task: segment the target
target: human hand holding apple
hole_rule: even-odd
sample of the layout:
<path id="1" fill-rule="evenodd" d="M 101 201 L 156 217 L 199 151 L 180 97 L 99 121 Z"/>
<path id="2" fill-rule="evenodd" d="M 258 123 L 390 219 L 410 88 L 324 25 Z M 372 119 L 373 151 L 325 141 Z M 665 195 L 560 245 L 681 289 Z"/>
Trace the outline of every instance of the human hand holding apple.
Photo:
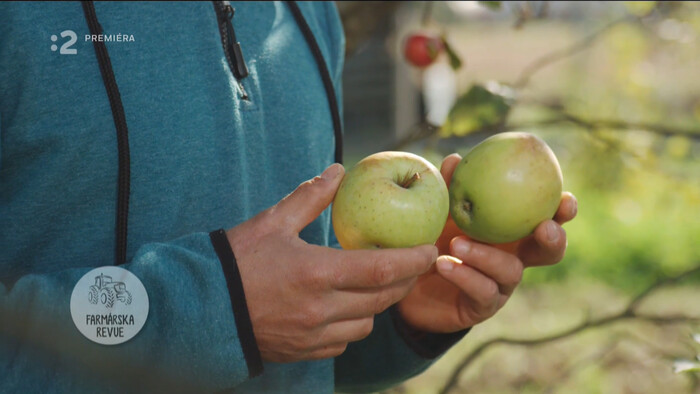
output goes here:
<path id="1" fill-rule="evenodd" d="M 342 250 L 310 244 L 299 238 L 299 232 L 321 214 L 333 200 L 344 173 L 342 165 L 333 164 L 321 175 L 300 184 L 298 188 L 275 205 L 225 232 L 235 256 L 257 345 L 264 361 L 289 362 L 333 357 L 342 353 L 349 342 L 360 340 L 371 333 L 375 316 L 402 298 L 410 291 L 418 276 L 428 270 L 437 258 L 436 246 L 424 245 L 410 248 L 375 250 Z"/>
<path id="2" fill-rule="evenodd" d="M 466 236 L 450 216 L 436 244 L 440 255 L 434 268 L 421 276 L 409 294 L 398 303 L 399 313 L 408 325 L 418 331 L 438 333 L 447 333 L 459 331 L 479 323 L 493 316 L 506 302 L 521 280 L 524 268 L 556 264 L 562 259 L 567 245 L 566 234 L 561 225 L 573 219 L 577 213 L 577 201 L 571 193 L 563 192 L 553 220 L 545 220 L 536 227 L 533 233 L 513 242 L 491 245 L 475 241 Z M 444 158 L 441 168 L 441 173 L 449 187 L 455 169 L 462 159 L 457 153 Z"/>
<path id="3" fill-rule="evenodd" d="M 524 267 L 557 263 L 563 256 L 566 246 L 566 234 L 560 225 L 576 216 L 576 201 L 572 194 L 559 192 L 556 213 L 552 212 L 554 220 L 543 220 L 534 230 L 521 235 L 519 240 L 504 244 L 490 245 L 470 240 L 460 229 L 452 218 L 448 218 L 436 243 L 440 254 L 435 268 L 419 277 L 416 285 L 407 296 L 398 303 L 399 312 L 408 325 L 420 331 L 443 333 L 455 332 L 472 326 L 490 317 L 503 306 L 520 281 Z M 443 162 L 440 173 L 448 185 L 461 160 L 458 154 L 448 156 Z M 338 208 L 334 204 L 334 227 L 343 239 L 343 226 L 337 225 L 335 212 Z M 377 245 L 370 242 L 355 242 L 355 247 L 371 247 Z M 373 191 L 367 182 L 361 191 L 367 193 Z M 536 184 L 534 190 L 541 190 L 540 185 Z M 347 215 L 358 220 L 361 216 Z M 346 205 L 348 201 L 342 200 L 341 205 Z M 530 212 L 522 212 L 526 217 Z M 515 161 L 517 166 L 523 163 Z M 334 203 L 338 204 L 338 195 Z M 387 228 L 392 227 L 390 222 Z"/>

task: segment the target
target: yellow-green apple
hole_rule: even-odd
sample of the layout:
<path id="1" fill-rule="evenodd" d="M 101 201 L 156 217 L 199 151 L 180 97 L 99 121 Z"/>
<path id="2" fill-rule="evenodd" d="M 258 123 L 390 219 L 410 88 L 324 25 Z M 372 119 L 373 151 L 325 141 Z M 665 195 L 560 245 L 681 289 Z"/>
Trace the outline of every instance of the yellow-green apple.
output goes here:
<path id="1" fill-rule="evenodd" d="M 433 244 L 439 238 L 447 219 L 449 208 L 449 199 L 447 187 L 440 173 L 435 166 L 420 156 L 405 152 L 379 152 L 364 158 L 346 173 L 335 196 L 332 207 L 332 221 L 336 236 L 343 249 L 363 249 L 409 247 L 424 244 Z"/>
<path id="2" fill-rule="evenodd" d="M 558 162 L 553 152 L 545 142 L 532 134 L 521 132 L 509 132 L 495 135 L 485 140 L 476 146 L 463 158 L 454 171 L 449 188 L 450 202 L 450 212 L 457 226 L 473 239 L 489 243 L 503 243 L 517 240 L 530 234 L 540 222 L 553 217 L 559 205 L 562 191 L 562 173 Z"/>

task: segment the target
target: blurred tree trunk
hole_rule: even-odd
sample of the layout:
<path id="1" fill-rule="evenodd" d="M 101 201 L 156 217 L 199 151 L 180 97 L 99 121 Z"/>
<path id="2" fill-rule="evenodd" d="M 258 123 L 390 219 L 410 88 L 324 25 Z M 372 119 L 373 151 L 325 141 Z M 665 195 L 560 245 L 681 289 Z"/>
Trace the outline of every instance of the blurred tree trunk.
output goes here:
<path id="1" fill-rule="evenodd" d="M 387 22 L 394 12 L 401 4 L 401 2 L 379 1 L 335 1 L 341 17 L 346 37 L 346 57 L 351 56 L 354 52 L 360 48 L 363 42 L 370 38 L 377 28 Z"/>

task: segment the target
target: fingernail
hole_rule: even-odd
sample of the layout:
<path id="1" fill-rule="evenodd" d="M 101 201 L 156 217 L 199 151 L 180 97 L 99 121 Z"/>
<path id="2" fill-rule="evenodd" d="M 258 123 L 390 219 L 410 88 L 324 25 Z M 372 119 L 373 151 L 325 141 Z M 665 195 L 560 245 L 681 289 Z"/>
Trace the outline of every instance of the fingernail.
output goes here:
<path id="1" fill-rule="evenodd" d="M 340 165 L 336 163 L 335 163 L 330 166 L 321 174 L 321 178 L 325 180 L 330 180 L 334 179 L 339 175 L 340 171 Z"/>
<path id="2" fill-rule="evenodd" d="M 453 153 L 449 155 L 444 159 L 446 159 L 452 157 L 456 157 L 457 159 L 461 161 L 462 157 L 457 153 Z"/>
<path id="3" fill-rule="evenodd" d="M 436 263 L 437 265 L 437 269 L 442 272 L 448 272 L 453 270 L 453 263 L 448 260 L 444 258 L 438 258 L 438 259 Z"/>
<path id="4" fill-rule="evenodd" d="M 573 202 L 572 212 L 571 216 L 574 217 L 575 217 L 578 211 L 578 203 L 576 199 L 574 199 Z"/>
<path id="5" fill-rule="evenodd" d="M 558 240 L 559 236 L 559 232 L 557 226 L 554 221 L 549 221 L 546 225 L 546 232 L 547 240 L 552 243 L 556 242 Z"/>
<path id="6" fill-rule="evenodd" d="M 462 264 L 461 260 L 455 258 L 451 256 L 440 256 L 437 260 L 436 264 L 439 271 L 444 272 L 451 272 L 454 268 L 455 264 Z"/>
<path id="7" fill-rule="evenodd" d="M 471 244 L 467 241 L 463 239 L 459 239 L 455 240 L 453 246 L 454 252 L 456 255 L 463 256 L 469 253 L 469 252 L 471 248 Z"/>

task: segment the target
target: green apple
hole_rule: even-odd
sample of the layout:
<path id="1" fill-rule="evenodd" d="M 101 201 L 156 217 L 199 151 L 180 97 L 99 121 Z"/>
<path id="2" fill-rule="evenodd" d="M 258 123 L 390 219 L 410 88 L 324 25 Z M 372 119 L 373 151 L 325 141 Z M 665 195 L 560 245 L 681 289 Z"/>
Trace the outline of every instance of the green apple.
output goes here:
<path id="1" fill-rule="evenodd" d="M 408 247 L 424 244 L 433 244 L 439 238 L 447 219 L 449 208 L 449 199 L 447 187 L 440 173 L 435 166 L 423 158 L 414 154 L 403 152 L 380 152 L 364 158 L 345 174 L 332 204 L 332 221 L 336 236 L 343 249 L 366 249 Z"/>
<path id="2" fill-rule="evenodd" d="M 450 212 L 457 226 L 473 239 L 489 243 L 504 243 L 514 241 L 531 234 L 539 223 L 554 216 L 559 206 L 562 190 L 562 173 L 558 162 L 553 152 L 545 142 L 532 134 L 521 132 L 509 132 L 495 135 L 485 140 L 476 146 L 463 158 L 454 171 L 449 190 L 450 200 Z"/>

